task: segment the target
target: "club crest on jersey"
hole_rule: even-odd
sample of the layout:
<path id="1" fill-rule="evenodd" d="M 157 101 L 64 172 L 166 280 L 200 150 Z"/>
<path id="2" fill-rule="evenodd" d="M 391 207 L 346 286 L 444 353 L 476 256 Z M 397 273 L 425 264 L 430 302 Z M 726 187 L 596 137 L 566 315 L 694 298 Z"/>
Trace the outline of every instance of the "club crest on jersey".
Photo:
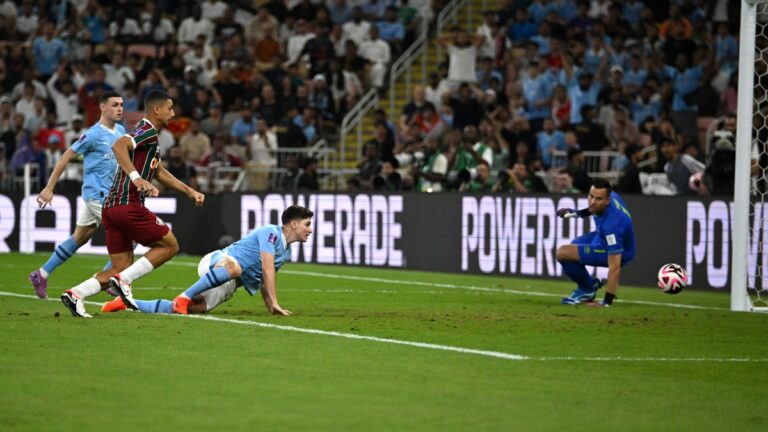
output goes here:
<path id="1" fill-rule="evenodd" d="M 154 157 L 156 158 L 153 158 L 150 164 L 151 169 L 156 169 L 159 164 L 160 160 L 160 158 L 158 157 Z"/>
<path id="2" fill-rule="evenodd" d="M 275 233 L 270 233 L 268 237 L 268 242 L 274 245 L 276 245 L 277 241 L 277 235 L 273 234 Z"/>

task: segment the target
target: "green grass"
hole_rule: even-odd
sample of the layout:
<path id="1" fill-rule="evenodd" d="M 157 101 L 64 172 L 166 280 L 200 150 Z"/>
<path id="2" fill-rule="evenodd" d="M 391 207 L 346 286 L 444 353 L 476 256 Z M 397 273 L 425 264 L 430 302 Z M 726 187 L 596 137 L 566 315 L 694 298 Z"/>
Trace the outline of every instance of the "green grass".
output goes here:
<path id="1" fill-rule="evenodd" d="M 134 313 L 100 314 L 96 305 L 87 305 L 94 319 L 74 319 L 59 302 L 0 295 L 0 430 L 46 431 L 161 430 L 436 430 L 638 430 L 744 431 L 768 429 L 768 345 L 765 341 L 767 315 L 728 312 L 729 297 L 722 293 L 689 291 L 670 297 L 655 289 L 621 287 L 620 300 L 610 309 L 561 306 L 558 298 L 572 289 L 567 282 L 328 266 L 288 264 L 278 276 L 279 303 L 296 313 L 292 318 L 268 316 L 260 298 L 238 291 L 232 301 L 213 312 L 214 317 L 527 356 L 517 360 L 224 322 Z M 172 298 L 196 279 L 196 257 L 180 257 L 134 284 L 136 298 Z M 0 291 L 32 295 L 25 276 L 47 259 L 46 255 L 0 255 Z M 48 295 L 54 297 L 102 267 L 104 257 L 76 256 L 53 275 Z M 671 303 L 705 307 L 701 309 L 670 308 Z M 90 300 L 103 301 L 109 297 L 102 293 Z M 716 361 L 734 358 L 759 361 Z"/>

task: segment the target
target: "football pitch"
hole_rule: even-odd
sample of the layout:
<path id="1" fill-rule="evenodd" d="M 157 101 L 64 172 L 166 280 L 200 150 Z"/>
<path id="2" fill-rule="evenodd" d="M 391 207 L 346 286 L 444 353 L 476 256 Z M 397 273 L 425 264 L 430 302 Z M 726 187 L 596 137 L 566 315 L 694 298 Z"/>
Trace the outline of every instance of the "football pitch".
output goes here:
<path id="1" fill-rule="evenodd" d="M 48 289 L 50 301 L 36 299 L 26 277 L 47 259 L 47 254 L 0 254 L 0 431 L 206 430 L 284 430 L 317 431 L 576 430 L 763 431 L 768 428 L 768 314 L 730 313 L 728 294 L 690 290 L 673 297 L 650 288 L 622 287 L 612 308 L 559 305 L 560 298 L 571 290 L 570 282 L 418 272 L 353 267 L 286 264 L 276 277 L 279 303 L 295 313 L 292 317 L 269 316 L 260 297 L 238 290 L 233 299 L 206 317 L 151 315 L 130 312 L 100 313 L 100 304 L 110 298 L 102 292 L 86 305 L 94 319 L 74 319 L 58 300 L 60 293 L 100 269 L 106 258 L 78 254 L 53 274 Z M 134 284 L 134 296 L 139 299 L 172 298 L 196 280 L 197 257 L 178 257 Z"/>

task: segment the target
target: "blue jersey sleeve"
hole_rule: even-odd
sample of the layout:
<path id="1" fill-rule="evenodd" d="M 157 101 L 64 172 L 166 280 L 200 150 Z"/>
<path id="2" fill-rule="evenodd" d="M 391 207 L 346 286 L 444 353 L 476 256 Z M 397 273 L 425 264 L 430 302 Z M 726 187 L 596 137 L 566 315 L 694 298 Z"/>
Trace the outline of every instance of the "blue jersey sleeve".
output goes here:
<path id="1" fill-rule="evenodd" d="M 280 241 L 280 236 L 272 230 L 261 230 L 257 234 L 257 236 L 260 248 L 260 252 L 265 252 L 270 254 L 274 256 L 276 255 L 276 246 L 278 241 Z"/>
<path id="2" fill-rule="evenodd" d="M 72 144 L 71 149 L 78 155 L 82 155 L 88 151 L 89 147 L 89 133 L 87 132 L 81 136 L 76 142 Z"/>
<path id="3" fill-rule="evenodd" d="M 605 222 L 603 233 L 603 240 L 606 246 L 607 252 L 610 255 L 621 254 L 624 252 L 623 241 L 623 230 L 618 220 L 613 220 Z"/>

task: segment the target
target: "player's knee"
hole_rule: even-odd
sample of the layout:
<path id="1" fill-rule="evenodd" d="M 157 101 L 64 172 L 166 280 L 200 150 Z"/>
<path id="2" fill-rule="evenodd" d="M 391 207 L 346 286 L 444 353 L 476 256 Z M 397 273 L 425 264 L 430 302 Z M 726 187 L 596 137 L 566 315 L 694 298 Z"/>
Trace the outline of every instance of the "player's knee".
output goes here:
<path id="1" fill-rule="evenodd" d="M 238 277 L 242 274 L 242 270 L 239 264 L 236 260 L 232 259 L 227 259 L 225 262 L 225 267 L 230 277 L 234 278 Z"/>
<path id="2" fill-rule="evenodd" d="M 563 245 L 558 248 L 556 254 L 556 259 L 559 261 L 569 261 L 573 259 L 569 249 L 568 245 Z"/>
<path id="3" fill-rule="evenodd" d="M 179 247 L 178 242 L 175 237 L 171 235 L 165 238 L 163 242 L 169 256 L 175 256 L 179 251 Z"/>

